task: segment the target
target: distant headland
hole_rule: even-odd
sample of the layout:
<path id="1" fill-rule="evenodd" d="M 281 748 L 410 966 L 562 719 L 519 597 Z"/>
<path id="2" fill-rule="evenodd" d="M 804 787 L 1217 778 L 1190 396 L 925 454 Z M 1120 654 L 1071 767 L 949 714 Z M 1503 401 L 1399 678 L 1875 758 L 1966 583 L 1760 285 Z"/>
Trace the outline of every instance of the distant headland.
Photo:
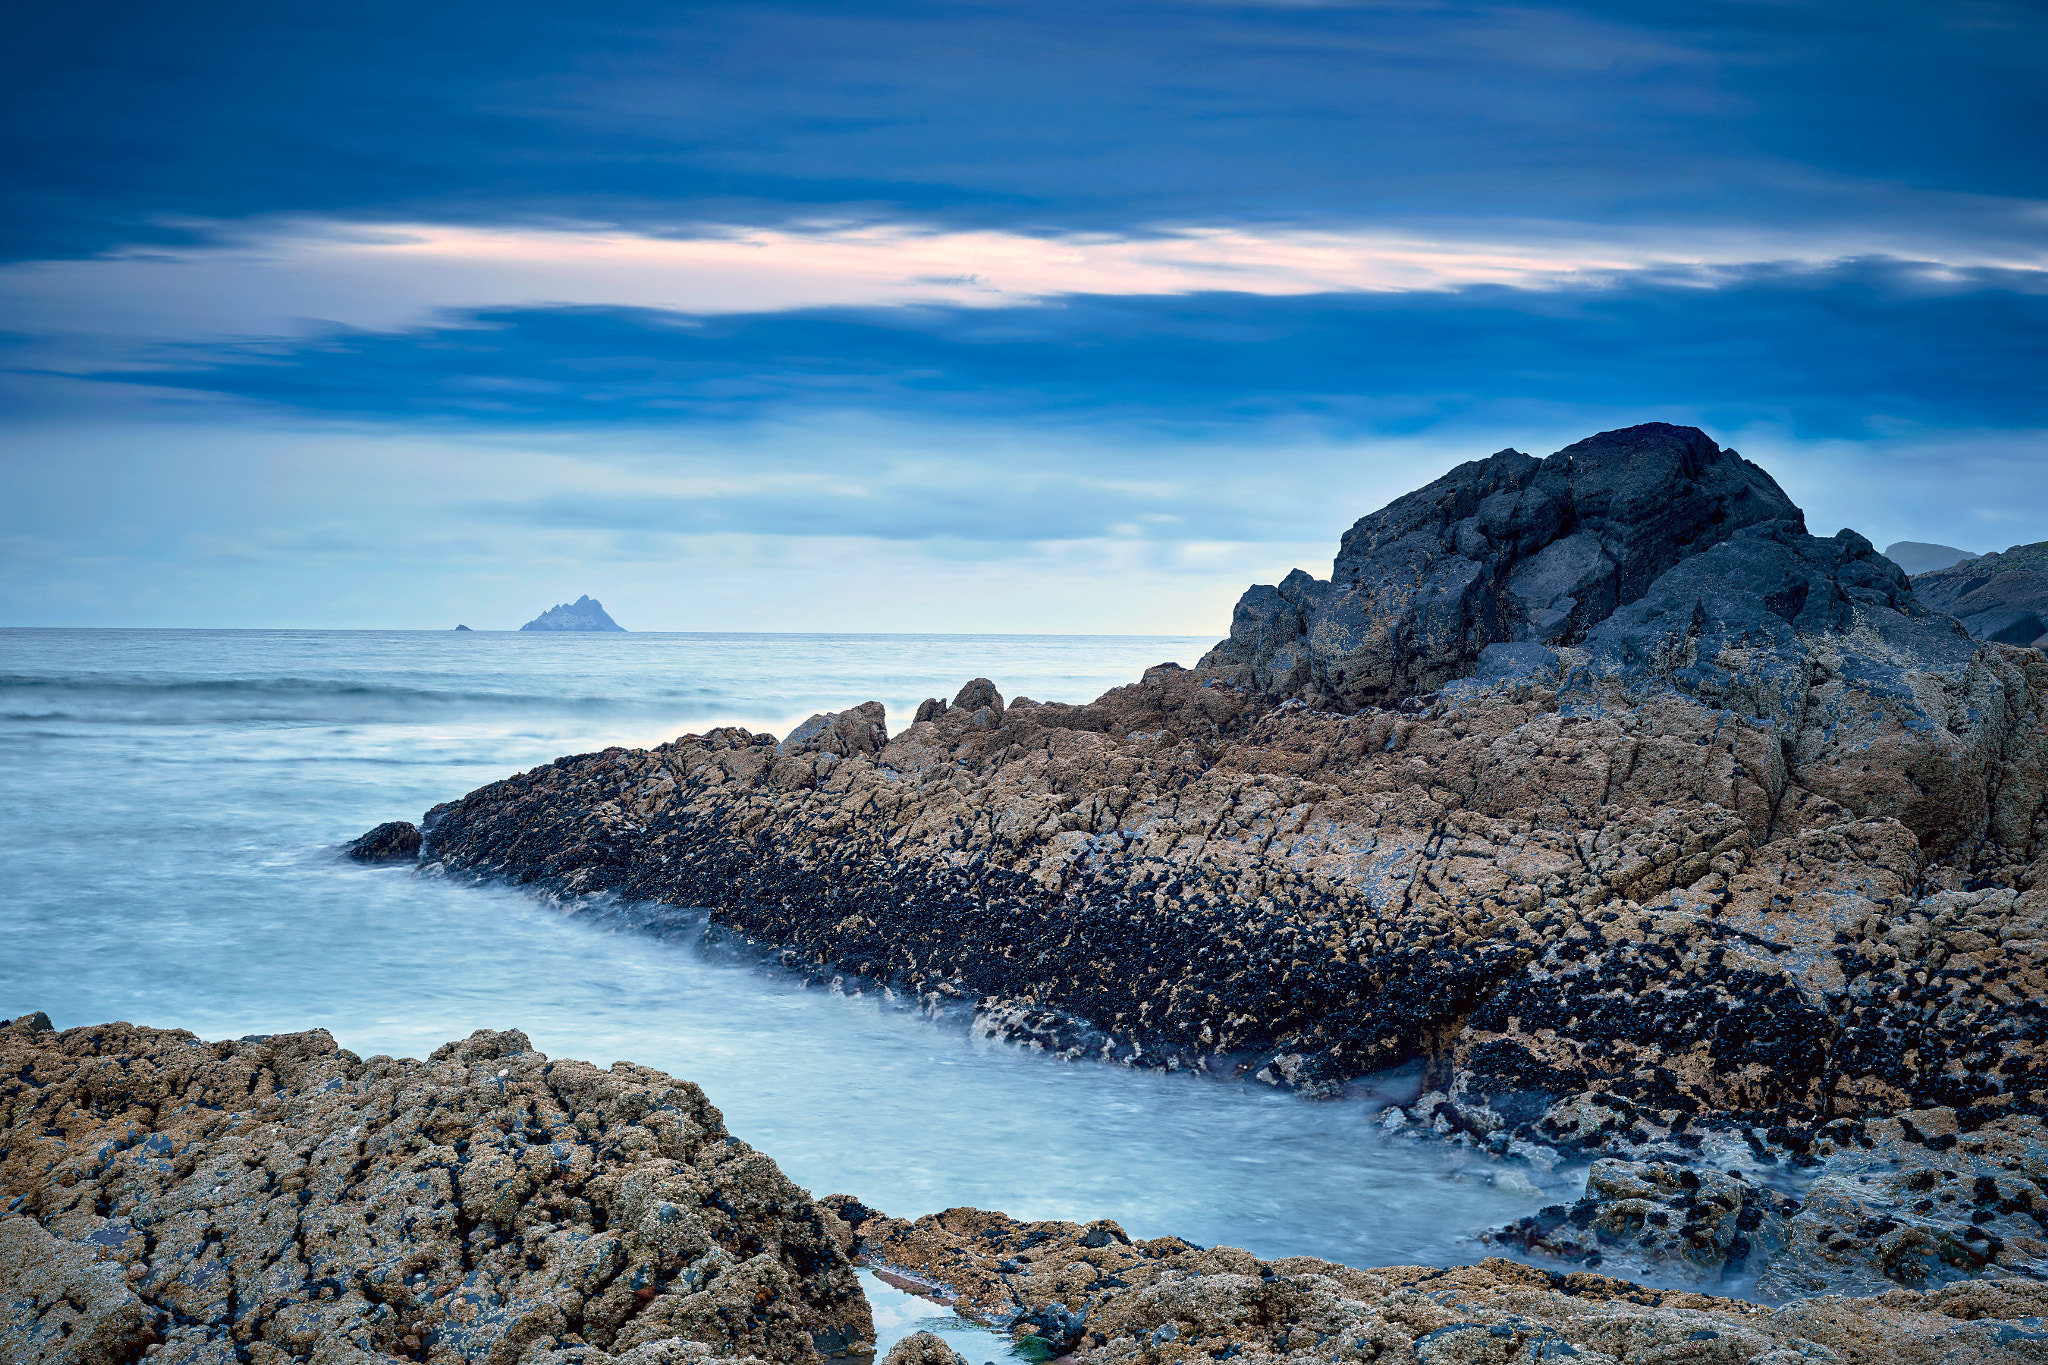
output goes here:
<path id="1" fill-rule="evenodd" d="M 584 594 L 573 603 L 556 605 L 519 628 L 524 631 L 588 632 L 623 632 L 625 628 L 617 624 L 605 611 L 598 601 Z"/>

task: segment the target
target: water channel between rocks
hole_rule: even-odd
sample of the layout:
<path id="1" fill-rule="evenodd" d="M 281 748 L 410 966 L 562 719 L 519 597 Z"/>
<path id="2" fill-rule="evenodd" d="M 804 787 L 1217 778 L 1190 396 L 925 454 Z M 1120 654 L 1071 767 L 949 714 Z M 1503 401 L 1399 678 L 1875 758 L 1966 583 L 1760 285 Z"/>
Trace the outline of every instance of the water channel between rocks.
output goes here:
<path id="1" fill-rule="evenodd" d="M 337 841 L 553 756 L 737 721 L 782 731 L 811 711 L 880 697 L 900 725 L 917 701 L 980 673 L 1042 700 L 1083 701 L 1165 658 L 1191 663 L 1204 641 L 1042 637 L 442 636 L 419 633 L 0 631 L 0 816 L 16 834 L 17 864 L 0 910 L 0 1016 L 46 1009 L 61 1028 L 119 1018 L 219 1037 L 322 1026 L 354 1052 L 419 1056 L 478 1027 L 519 1027 L 548 1055 L 649 1064 L 703 1085 L 735 1131 L 817 1195 L 841 1190 L 900 1217 L 970 1204 L 1026 1218 L 1117 1219 L 1131 1234 L 1240 1245 L 1263 1257 L 1309 1254 L 1361 1265 L 1466 1262 L 1487 1254 L 1472 1234 L 1577 1194 L 1583 1175 L 1559 1172 L 1547 1189 L 1494 1184 L 1495 1163 L 1446 1143 L 1387 1137 L 1377 1116 L 1410 1085 L 1312 1104 L 1264 1087 L 1058 1061 L 973 1039 L 958 1020 L 932 1020 L 879 994 L 840 995 L 699 942 L 693 928 L 658 935 L 624 927 L 634 915 L 574 914 L 510 889 L 468 887 L 338 860 Z M 870 1282 L 884 1333 L 899 1335 L 942 1310 Z M 985 1337 L 970 1361 L 998 1358 L 1008 1344 Z"/>

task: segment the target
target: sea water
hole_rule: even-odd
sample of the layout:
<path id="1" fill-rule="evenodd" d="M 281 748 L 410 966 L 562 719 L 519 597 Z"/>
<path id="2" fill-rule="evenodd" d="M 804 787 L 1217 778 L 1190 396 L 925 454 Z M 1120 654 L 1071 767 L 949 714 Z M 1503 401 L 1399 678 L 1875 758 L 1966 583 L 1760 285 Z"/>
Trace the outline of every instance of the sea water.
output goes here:
<path id="1" fill-rule="evenodd" d="M 969 1204 L 1028 1218 L 1117 1219 L 1133 1237 L 1165 1235 L 1365 1265 L 1468 1262 L 1486 1253 L 1472 1235 L 1572 1192 L 1495 1188 L 1489 1164 L 1451 1145 L 1386 1136 L 1377 1120 L 1409 1083 L 1399 1076 L 1338 1101 L 1310 1102 L 1256 1085 L 1066 1062 L 973 1038 L 957 1020 L 931 1020 L 880 994 L 840 995 L 700 943 L 693 932 L 641 932 L 632 914 L 570 914 L 507 887 L 471 887 L 341 860 L 335 846 L 364 830 L 559 756 L 737 723 L 780 735 L 812 713 L 880 699 L 899 729 L 920 701 L 987 675 L 1006 696 L 1081 703 L 1165 660 L 1192 665 L 1211 641 L 1169 637 L 0 630 L 0 819 L 7 833 L 8 873 L 0 885 L 0 1018 L 45 1009 L 60 1028 L 121 1019 L 215 1038 L 322 1027 L 355 1053 L 418 1056 L 478 1028 L 522 1028 L 550 1056 L 646 1063 L 702 1085 L 736 1132 L 814 1193 L 845 1192 L 898 1217 Z M 890 1336 L 929 1316 L 928 1304 L 878 1293 L 877 1313 Z"/>

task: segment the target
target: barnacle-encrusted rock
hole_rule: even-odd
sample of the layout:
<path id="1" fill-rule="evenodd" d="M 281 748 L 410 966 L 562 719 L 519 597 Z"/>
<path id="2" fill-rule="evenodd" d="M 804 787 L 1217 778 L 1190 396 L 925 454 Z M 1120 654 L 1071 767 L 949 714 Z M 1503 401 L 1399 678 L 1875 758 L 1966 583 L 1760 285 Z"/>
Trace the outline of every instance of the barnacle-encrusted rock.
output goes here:
<path id="1" fill-rule="evenodd" d="M 1200 1248 L 1172 1237 L 1132 1241 L 1116 1223 L 1019 1222 L 1001 1214 L 961 1208 L 913 1220 L 893 1219 L 835 1195 L 827 1198 L 851 1221 L 865 1260 L 896 1282 L 951 1304 L 967 1316 L 1042 1339 L 1048 1351 L 1070 1354 L 1079 1365 L 1180 1362 L 1416 1361 L 1421 1365 L 1523 1365 L 1570 1360 L 1576 1365 L 1665 1362 L 1867 1365 L 1988 1365 L 2048 1358 L 2048 1284 L 2016 1279 L 1981 1281 L 1923 1294 L 1894 1289 L 1876 1298 L 1813 1297 L 1780 1308 L 1693 1293 L 1656 1291 L 1598 1274 L 1544 1270 L 1495 1258 L 1462 1268 L 1396 1267 L 1362 1270 L 1304 1257 L 1264 1261 L 1233 1247 Z"/>
<path id="2" fill-rule="evenodd" d="M 344 851 L 354 861 L 369 863 L 409 862 L 416 859 L 423 840 L 419 831 L 411 822 L 393 821 L 378 825 L 347 844 Z"/>
<path id="3" fill-rule="evenodd" d="M 154 1345 L 153 1365 L 414 1360 L 512 1365 L 699 1365 L 744 1359 L 814 1365 L 822 1355 L 872 1349 L 872 1321 L 832 1219 L 763 1156 L 729 1135 L 698 1087 L 642 1067 L 548 1061 L 519 1032 L 479 1032 L 420 1061 L 350 1055 L 320 1031 L 207 1044 L 188 1033 L 113 1024 L 54 1033 L 39 1015 L 0 1029 L 0 1357 L 12 1365 L 132 1362 Z"/>
<path id="4" fill-rule="evenodd" d="M 1354 527 L 1322 616 L 1240 622 L 1203 669 L 1164 665 L 1084 706 L 1009 701 L 978 678 L 889 738 L 878 704 L 813 717 L 783 743 L 735 729 L 559 760 L 428 812 L 424 872 L 525 883 L 574 905 L 601 895 L 708 910 L 717 929 L 767 944 L 800 971 L 879 977 L 932 1005 L 971 1004 L 976 1031 L 1065 1057 L 1224 1072 L 1325 1095 L 1368 1072 L 1426 1057 L 1434 1096 L 1421 1122 L 1508 1156 L 1556 1149 L 1694 1167 L 1742 1131 L 1794 1160 L 1833 1122 L 1949 1107 L 1965 1133 L 2048 1108 L 2048 655 L 1971 638 L 1855 532 L 1813 537 L 1765 474 L 1693 430 L 1656 426 L 1603 434 L 1544 461 L 1508 454 L 1465 467 Z M 1701 1265 L 1727 1265 L 1739 1231 L 1715 1228 Z M 1376 603 L 1394 624 L 1354 630 L 1343 614 Z"/>
<path id="5" fill-rule="evenodd" d="M 1423 1053 L 1477 1113 L 1511 1134 L 1566 1094 L 1608 1090 L 1657 1109 L 1850 1114 L 1923 1106 L 2034 1103 L 2048 1030 L 2048 885 L 2038 886 L 2040 756 L 2048 672 L 2040 653 L 1979 646 L 2026 713 L 2011 721 L 2004 765 L 1978 768 L 1974 809 L 2017 845 L 1979 836 L 1936 860 L 1897 814 L 1866 815 L 1800 785 L 1778 733 L 1671 690 L 1623 706 L 1580 700 L 1575 679 L 1501 682 L 1414 708 L 1340 716 L 1264 699 L 1227 672 L 1163 669 L 1090 705 L 957 706 L 907 728 L 876 753 L 795 752 L 739 730 L 567 759 L 485 788 L 429 815 L 428 869 L 523 883 L 573 898 L 600 892 L 711 910 L 717 923 L 784 947 L 793 967 L 886 977 L 929 1000 L 974 1003 L 980 1029 L 1068 1056 L 1227 1070 L 1314 1092 Z"/>
<path id="6" fill-rule="evenodd" d="M 1601 1267 L 1609 1273 L 1637 1273 L 1711 1287 L 1732 1271 L 1760 1268 L 1788 1244 L 1790 1223 L 1801 1207 L 1797 1200 L 1731 1172 L 1665 1162 L 1628 1162 L 1609 1158 L 1592 1163 L 1584 1196 L 1569 1208 L 1555 1205 L 1484 1238 L 1488 1241 L 1554 1259 Z"/>
<path id="7" fill-rule="evenodd" d="M 931 1332 L 919 1331 L 905 1337 L 893 1345 L 882 1361 L 882 1365 L 968 1365 L 964 1358 L 940 1337 Z"/>

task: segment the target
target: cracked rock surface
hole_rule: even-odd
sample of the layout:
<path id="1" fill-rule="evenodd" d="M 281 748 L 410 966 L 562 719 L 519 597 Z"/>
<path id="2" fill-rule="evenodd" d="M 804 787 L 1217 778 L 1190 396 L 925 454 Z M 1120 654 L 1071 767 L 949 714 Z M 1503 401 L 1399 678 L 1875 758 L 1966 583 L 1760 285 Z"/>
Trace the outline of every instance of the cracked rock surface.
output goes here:
<path id="1" fill-rule="evenodd" d="M 1980 1280 L 1923 1294 L 1894 1289 L 1876 1297 L 1816 1297 L 1777 1308 L 1696 1293 L 1658 1291 L 1592 1273 L 1547 1271 L 1496 1258 L 1461 1268 L 1395 1267 L 1361 1270 L 1310 1258 L 1258 1259 L 1235 1247 L 1199 1248 L 1174 1238 L 1133 1241 L 1114 1223 L 1025 1222 L 965 1207 L 913 1220 L 892 1219 L 841 1195 L 826 1199 L 853 1226 L 863 1258 L 896 1283 L 946 1302 L 965 1315 L 1044 1340 L 1046 1349 L 1085 1365 L 1180 1362 L 1395 1361 L 1429 1365 L 1524 1365 L 1568 1360 L 1578 1365 L 1728 1365 L 1827 1362 L 1831 1365 L 1987 1365 L 2048 1359 L 2048 1285 L 2026 1280 Z"/>
<path id="2" fill-rule="evenodd" d="M 872 1320 L 841 1241 L 846 1230 L 762 1155 L 730 1135 L 698 1087 L 643 1067 L 548 1061 L 518 1031 L 479 1032 L 420 1061 L 354 1057 L 320 1031 L 209 1044 L 188 1033 L 115 1024 L 53 1032 L 39 1015 L 0 1028 L 0 1357 L 13 1365 L 103 1365 L 147 1359 L 157 1365 L 476 1361 L 504 1365 L 697 1365 L 744 1360 L 814 1365 L 825 1355 L 872 1349 Z"/>

